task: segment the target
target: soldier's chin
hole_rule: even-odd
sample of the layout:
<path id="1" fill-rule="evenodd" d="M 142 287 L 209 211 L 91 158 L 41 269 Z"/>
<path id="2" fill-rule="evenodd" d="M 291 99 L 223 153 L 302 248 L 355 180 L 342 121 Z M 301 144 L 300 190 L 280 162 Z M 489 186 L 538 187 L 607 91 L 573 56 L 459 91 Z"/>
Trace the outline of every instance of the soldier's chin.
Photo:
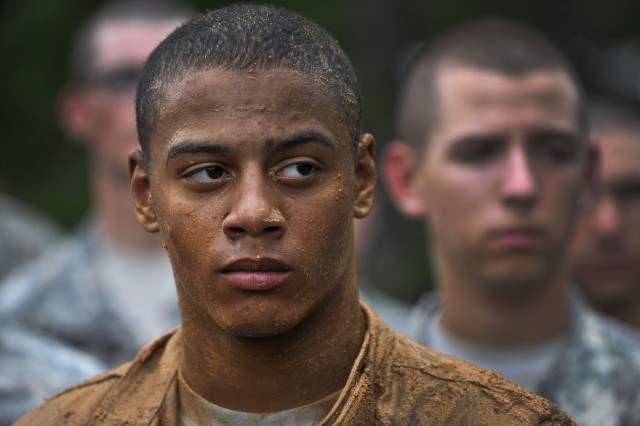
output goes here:
<path id="1" fill-rule="evenodd" d="M 285 322 L 274 322 L 269 324 L 262 323 L 258 324 L 246 323 L 235 324 L 225 327 L 227 332 L 235 337 L 251 339 L 261 339 L 277 337 L 287 334 L 293 327 L 293 325 Z"/>
<path id="2" fill-rule="evenodd" d="M 484 286 L 495 298 L 503 298 L 513 300 L 527 299 L 548 285 L 550 285 L 550 279 L 546 274 L 541 271 L 519 271 L 519 273 L 515 272 L 503 274 L 484 280 Z"/>
<path id="3" fill-rule="evenodd" d="M 640 283 L 630 279 L 624 280 L 619 278 L 615 280 L 610 278 L 605 280 L 594 280 L 595 277 L 589 277 L 584 279 L 576 278 L 583 293 L 590 302 L 602 309 L 608 311 L 614 311 L 628 305 L 635 305 L 640 298 Z"/>

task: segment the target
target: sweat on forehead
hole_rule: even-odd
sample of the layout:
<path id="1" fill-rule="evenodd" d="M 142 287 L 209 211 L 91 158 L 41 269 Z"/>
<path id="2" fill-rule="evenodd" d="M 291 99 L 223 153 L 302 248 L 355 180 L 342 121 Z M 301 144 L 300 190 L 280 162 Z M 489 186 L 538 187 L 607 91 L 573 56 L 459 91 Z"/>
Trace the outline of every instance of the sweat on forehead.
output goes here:
<path id="1" fill-rule="evenodd" d="M 308 75 L 309 79 L 323 84 L 334 94 L 340 111 L 347 123 L 355 146 L 359 138 L 361 107 L 361 97 L 353 67 L 335 39 L 319 26 L 296 13 L 276 7 L 242 4 L 210 11 L 184 24 L 167 37 L 152 53 L 146 63 L 140 79 L 136 99 L 136 111 L 139 140 L 144 154 L 148 157 L 149 137 L 159 117 L 159 107 L 168 86 L 183 78 L 190 72 L 203 69 L 220 68 L 243 71 L 285 68 L 296 70 Z"/>

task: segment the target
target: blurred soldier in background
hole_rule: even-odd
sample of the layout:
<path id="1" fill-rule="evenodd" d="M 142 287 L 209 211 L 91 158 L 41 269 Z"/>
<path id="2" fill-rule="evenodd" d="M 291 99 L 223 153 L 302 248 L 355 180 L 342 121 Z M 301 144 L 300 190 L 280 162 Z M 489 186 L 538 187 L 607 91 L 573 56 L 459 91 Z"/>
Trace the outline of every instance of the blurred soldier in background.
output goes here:
<path id="1" fill-rule="evenodd" d="M 138 145 L 135 122 L 134 101 L 138 76 L 149 53 L 170 32 L 190 16 L 191 10 L 169 1 L 124 0 L 107 3 L 80 27 L 73 41 L 70 58 L 70 80 L 60 93 L 59 109 L 62 126 L 71 139 L 87 146 L 93 202 L 91 210 L 75 234 L 56 246 L 37 262 L 11 275 L 3 286 L 0 296 L 0 317 L 6 327 L 12 324 L 58 339 L 81 351 L 94 355 L 108 366 L 113 366 L 133 356 L 145 342 L 179 324 L 178 307 L 170 264 L 159 237 L 145 232 L 136 221 L 131 205 L 127 171 L 127 155 Z"/>
<path id="2" fill-rule="evenodd" d="M 594 205 L 583 214 L 573 246 L 573 277 L 588 302 L 599 311 L 640 330 L 640 109 L 637 104 L 611 100 L 592 102 L 590 110 L 590 121 L 593 133 L 601 146 L 601 181 L 597 189 Z"/>
<path id="3" fill-rule="evenodd" d="M 427 294 L 414 309 L 415 339 L 440 351 L 456 355 L 479 366 L 504 373 L 506 378 L 558 403 L 582 425 L 640 424 L 640 342 L 631 334 L 602 318 L 568 295 L 570 281 L 567 265 L 570 244 L 581 205 L 587 201 L 597 173 L 597 148 L 587 139 L 586 106 L 577 80 L 561 53 L 539 33 L 515 23 L 494 18 L 460 26 L 422 48 L 415 56 L 402 91 L 398 108 L 398 131 L 401 141 L 387 147 L 382 166 L 389 189 L 399 208 L 408 215 L 425 217 L 428 226 L 438 292 Z"/>

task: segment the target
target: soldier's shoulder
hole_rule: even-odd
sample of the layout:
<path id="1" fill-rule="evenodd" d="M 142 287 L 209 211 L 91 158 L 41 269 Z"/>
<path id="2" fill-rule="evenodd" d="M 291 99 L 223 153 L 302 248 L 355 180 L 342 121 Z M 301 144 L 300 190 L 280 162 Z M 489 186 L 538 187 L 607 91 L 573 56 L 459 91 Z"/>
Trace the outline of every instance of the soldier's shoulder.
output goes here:
<path id="1" fill-rule="evenodd" d="M 473 414 L 476 418 L 482 418 L 493 424 L 543 424 L 574 425 L 573 420 L 557 405 L 523 388 L 508 381 L 499 373 L 483 369 L 452 356 L 446 355 L 416 343 L 405 336 L 397 335 L 390 362 L 389 379 L 401 385 L 394 388 L 401 394 L 412 394 L 412 399 L 426 409 L 435 402 L 436 406 L 430 408 L 437 409 L 451 418 L 461 420 L 465 416 Z"/>
<path id="2" fill-rule="evenodd" d="M 123 376 L 127 370 L 129 364 L 125 364 L 117 368 L 95 376 L 79 384 L 65 390 L 51 398 L 44 403 L 28 413 L 16 422 L 15 426 L 41 425 L 45 426 L 74 425 L 89 424 L 101 402 L 111 389 Z"/>

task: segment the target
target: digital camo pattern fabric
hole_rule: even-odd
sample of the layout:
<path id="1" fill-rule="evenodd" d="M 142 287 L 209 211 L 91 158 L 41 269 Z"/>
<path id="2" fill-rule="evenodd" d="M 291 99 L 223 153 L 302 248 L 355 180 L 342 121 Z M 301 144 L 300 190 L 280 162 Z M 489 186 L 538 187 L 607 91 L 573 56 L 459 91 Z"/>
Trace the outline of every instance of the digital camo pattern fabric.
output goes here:
<path id="1" fill-rule="evenodd" d="M 595 313 L 576 297 L 574 301 L 574 315 L 571 330 L 564 350 L 538 388 L 537 392 L 557 403 L 571 414 L 580 425 L 619 426 L 629 426 L 640 425 L 640 339 L 630 328 Z"/>
<path id="2" fill-rule="evenodd" d="M 0 426 L 9 425 L 27 412 L 68 387 L 105 370 L 106 366 L 90 356 L 72 349 L 50 337 L 40 336 L 19 329 L 1 329 L 0 334 Z"/>
<path id="3" fill-rule="evenodd" d="M 71 347 L 95 357 L 109 367 L 113 367 L 132 358 L 153 336 L 141 342 L 133 331 L 135 324 L 130 324 L 130 319 L 125 317 L 106 289 L 110 285 L 100 273 L 97 265 L 100 260 L 99 243 L 100 234 L 93 221 L 87 221 L 75 235 L 60 242 L 34 263 L 11 274 L 0 288 L 0 320 L 5 327 L 17 326 L 40 335 L 51 336 Z M 168 306 L 164 315 L 167 330 L 179 324 L 179 310 L 177 302 Z M 156 307 L 145 306 L 145 310 Z"/>
<path id="4" fill-rule="evenodd" d="M 36 258 L 46 251 L 63 232 L 57 224 L 33 207 L 13 198 L 0 194 L 0 279 L 4 278 L 10 271 L 23 264 Z"/>
<path id="5" fill-rule="evenodd" d="M 95 255 L 95 235 L 87 230 L 78 234 L 75 238 L 65 240 L 30 267 L 10 276 L 0 291 L 0 321 L 9 326 L 16 325 L 42 335 L 53 336 L 78 350 L 88 353 L 102 360 L 108 365 L 112 366 L 126 361 L 137 352 L 132 336 L 113 308 L 109 305 L 101 287 L 100 279 L 93 265 L 93 259 Z"/>
<path id="6" fill-rule="evenodd" d="M 534 390 L 538 394 L 556 403 L 570 414 L 580 426 L 629 426 L 640 425 L 640 338 L 637 333 L 623 325 L 600 315 L 588 307 L 577 294 L 571 294 L 572 317 L 566 339 L 557 357 L 546 374 L 542 378 Z M 411 319 L 412 327 L 411 336 L 421 343 L 428 341 L 430 329 L 428 322 L 441 305 L 438 292 L 432 292 L 424 295 L 414 308 Z"/>

